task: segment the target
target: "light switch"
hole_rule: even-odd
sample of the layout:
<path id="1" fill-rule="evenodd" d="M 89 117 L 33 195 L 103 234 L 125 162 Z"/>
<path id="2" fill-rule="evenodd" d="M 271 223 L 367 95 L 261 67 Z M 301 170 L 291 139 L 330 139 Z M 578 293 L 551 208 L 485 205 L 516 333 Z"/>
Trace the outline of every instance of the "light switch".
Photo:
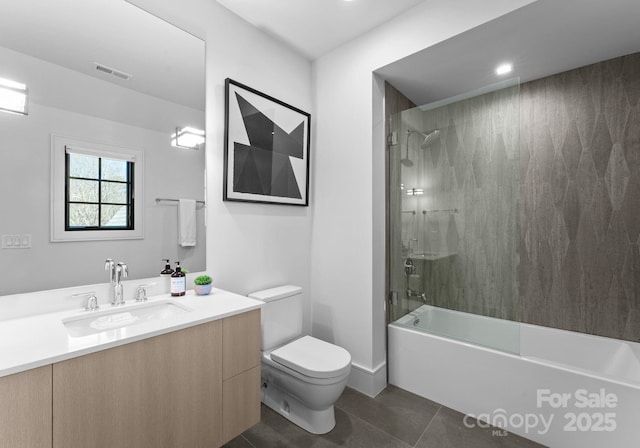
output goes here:
<path id="1" fill-rule="evenodd" d="M 31 244 L 32 234 L 7 234 L 2 236 L 2 249 L 24 249 L 31 248 Z"/>
<path id="2" fill-rule="evenodd" d="M 5 248 L 9 248 L 13 247 L 13 236 L 11 235 L 2 235 L 2 247 Z"/>
<path id="3" fill-rule="evenodd" d="M 31 246 L 31 234 L 23 234 L 21 238 L 21 244 L 22 248 L 30 248 Z"/>

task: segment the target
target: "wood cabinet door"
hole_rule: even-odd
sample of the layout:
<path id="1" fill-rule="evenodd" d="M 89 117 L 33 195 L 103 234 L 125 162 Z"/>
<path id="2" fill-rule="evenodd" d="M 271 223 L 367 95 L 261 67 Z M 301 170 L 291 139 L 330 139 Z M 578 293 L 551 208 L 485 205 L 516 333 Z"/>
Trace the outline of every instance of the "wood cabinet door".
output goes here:
<path id="1" fill-rule="evenodd" d="M 260 309 L 224 318 L 223 326 L 223 442 L 229 441 L 260 421 L 260 350 L 261 346 L 260 337 Z"/>
<path id="2" fill-rule="evenodd" d="M 53 365 L 53 448 L 211 448 L 221 445 L 222 321 L 215 321 L 58 363 Z"/>
<path id="3" fill-rule="evenodd" d="M 244 372 L 260 364 L 261 335 L 260 310 L 258 309 L 229 317 L 224 319 L 223 324 L 223 381 Z"/>
<path id="4" fill-rule="evenodd" d="M 52 442 L 51 410 L 52 406 L 52 366 L 49 365 L 35 369 L 0 378 L 0 447 L 21 448 L 51 448 Z"/>
<path id="5" fill-rule="evenodd" d="M 224 381 L 223 384 L 223 443 L 226 443 L 260 421 L 261 416 L 260 413 L 260 365 L 243 373 Z"/>

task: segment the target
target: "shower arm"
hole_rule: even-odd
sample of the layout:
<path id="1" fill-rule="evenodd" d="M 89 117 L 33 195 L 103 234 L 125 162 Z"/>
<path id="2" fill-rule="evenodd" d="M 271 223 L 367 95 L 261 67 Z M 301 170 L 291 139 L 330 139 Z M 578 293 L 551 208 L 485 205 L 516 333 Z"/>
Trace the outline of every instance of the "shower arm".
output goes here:
<path id="1" fill-rule="evenodd" d="M 418 133 L 423 135 L 425 135 L 420 132 L 416 130 L 409 128 L 406 131 L 407 135 L 406 140 L 406 159 L 409 159 L 409 138 L 412 133 Z"/>
<path id="2" fill-rule="evenodd" d="M 406 145 L 406 159 L 409 159 L 409 138 L 412 132 L 414 132 L 410 129 L 407 129 Z"/>

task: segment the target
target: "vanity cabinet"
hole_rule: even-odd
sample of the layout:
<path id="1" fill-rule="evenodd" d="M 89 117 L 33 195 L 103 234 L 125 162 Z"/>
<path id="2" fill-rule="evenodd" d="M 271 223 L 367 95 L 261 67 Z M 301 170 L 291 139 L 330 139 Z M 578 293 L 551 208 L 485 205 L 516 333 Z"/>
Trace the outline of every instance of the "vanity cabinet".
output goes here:
<path id="1" fill-rule="evenodd" d="M 52 367 L 51 365 L 15 374 L 0 378 L 0 446 L 15 448 L 50 448 L 52 437 Z"/>
<path id="2" fill-rule="evenodd" d="M 221 445 L 221 427 L 222 321 L 216 321 L 68 360 L 53 365 L 53 448 L 134 448 L 215 447 Z"/>
<path id="3" fill-rule="evenodd" d="M 260 310 L 255 310 L 219 320 L 53 364 L 53 448 L 177 448 L 211 448 L 221 446 L 260 420 Z"/>

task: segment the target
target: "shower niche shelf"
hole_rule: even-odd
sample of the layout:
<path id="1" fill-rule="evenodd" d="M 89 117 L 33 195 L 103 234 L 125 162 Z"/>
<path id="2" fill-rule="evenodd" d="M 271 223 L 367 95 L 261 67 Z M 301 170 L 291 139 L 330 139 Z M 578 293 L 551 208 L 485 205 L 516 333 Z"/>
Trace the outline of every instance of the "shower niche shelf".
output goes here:
<path id="1" fill-rule="evenodd" d="M 404 259 L 409 258 L 413 260 L 434 261 L 440 260 L 457 255 L 457 252 L 415 252 L 402 258 Z"/>

